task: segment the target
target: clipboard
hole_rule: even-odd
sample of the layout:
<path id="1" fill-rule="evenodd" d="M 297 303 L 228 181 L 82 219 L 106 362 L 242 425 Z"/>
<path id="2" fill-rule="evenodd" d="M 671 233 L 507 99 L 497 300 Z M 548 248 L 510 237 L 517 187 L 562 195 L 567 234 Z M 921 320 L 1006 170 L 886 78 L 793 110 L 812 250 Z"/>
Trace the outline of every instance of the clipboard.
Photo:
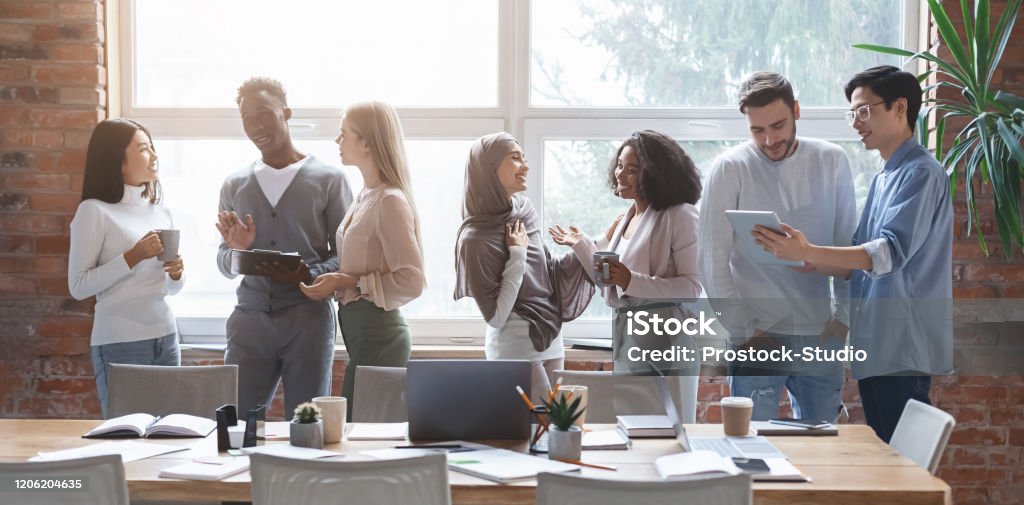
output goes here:
<path id="1" fill-rule="evenodd" d="M 298 252 L 288 253 L 283 253 L 279 251 L 254 249 L 252 250 L 247 250 L 231 249 L 231 272 L 235 275 L 246 275 L 263 276 L 256 268 L 256 265 L 266 262 L 278 262 L 287 269 L 292 270 L 297 270 L 302 260 Z"/>

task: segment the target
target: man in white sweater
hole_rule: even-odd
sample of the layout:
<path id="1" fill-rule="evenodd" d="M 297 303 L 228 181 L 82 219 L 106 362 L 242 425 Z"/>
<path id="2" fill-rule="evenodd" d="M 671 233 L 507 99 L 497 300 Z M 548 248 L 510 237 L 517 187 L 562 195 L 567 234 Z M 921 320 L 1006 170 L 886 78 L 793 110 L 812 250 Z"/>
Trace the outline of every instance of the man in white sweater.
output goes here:
<path id="1" fill-rule="evenodd" d="M 841 148 L 829 142 L 796 136 L 796 124 L 801 112 L 788 79 L 776 73 L 755 72 L 740 86 L 739 109 L 746 117 L 752 139 L 725 152 L 714 161 L 707 175 L 700 207 L 699 260 L 705 290 L 737 348 L 755 350 L 789 348 L 799 355 L 805 347 L 831 352 L 844 347 L 848 322 L 845 303 L 848 298 L 848 282 L 844 279 L 804 275 L 797 269 L 784 266 L 759 264 L 740 247 L 741 234 L 749 234 L 753 230 L 733 230 L 725 215 L 726 210 L 774 211 L 783 222 L 790 223 L 825 244 L 849 244 L 856 225 L 856 208 L 852 176 L 848 159 Z M 754 419 L 765 420 L 777 417 L 783 388 L 788 389 L 795 417 L 835 421 L 842 407 L 843 362 L 836 361 L 799 362 L 734 362 L 730 367 L 731 394 L 754 399 Z"/>

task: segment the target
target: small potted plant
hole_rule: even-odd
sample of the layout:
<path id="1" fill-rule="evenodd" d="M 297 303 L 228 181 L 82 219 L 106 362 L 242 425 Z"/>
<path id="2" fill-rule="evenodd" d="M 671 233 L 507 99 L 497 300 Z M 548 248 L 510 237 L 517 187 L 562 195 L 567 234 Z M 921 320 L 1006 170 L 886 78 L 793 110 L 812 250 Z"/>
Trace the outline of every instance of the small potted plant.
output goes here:
<path id="1" fill-rule="evenodd" d="M 290 424 L 290 443 L 294 446 L 321 449 L 323 448 L 323 424 L 321 418 L 321 411 L 315 404 L 309 402 L 298 405 L 295 410 L 293 418 Z"/>
<path id="2" fill-rule="evenodd" d="M 582 430 L 573 424 L 581 416 L 586 408 L 580 408 L 581 396 L 572 399 L 572 393 L 563 395 L 558 395 L 553 399 L 545 403 L 548 413 L 549 426 L 548 449 L 549 458 L 560 460 L 580 460 L 582 447 Z"/>

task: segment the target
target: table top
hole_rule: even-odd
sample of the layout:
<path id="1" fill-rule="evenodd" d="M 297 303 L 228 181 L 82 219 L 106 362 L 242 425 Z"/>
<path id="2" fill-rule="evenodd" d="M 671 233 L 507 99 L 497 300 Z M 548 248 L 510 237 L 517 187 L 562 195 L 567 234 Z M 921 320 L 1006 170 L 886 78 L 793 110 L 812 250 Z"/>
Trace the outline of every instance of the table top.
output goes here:
<path id="1" fill-rule="evenodd" d="M 795 466 L 812 479 L 809 483 L 754 483 L 754 502 L 760 504 L 780 504 L 827 503 L 834 505 L 849 503 L 926 504 L 945 504 L 951 501 L 950 487 L 880 441 L 869 427 L 861 425 L 841 425 L 836 437 L 768 437 Z M 214 433 L 204 439 L 146 439 L 147 442 L 187 447 L 189 449 L 125 464 L 131 500 L 230 501 L 250 501 L 249 473 L 245 472 L 218 482 L 192 481 L 158 478 L 160 470 L 200 457 L 217 455 Z M 23 461 L 41 451 L 54 451 L 85 446 L 105 441 L 81 438 L 82 434 L 101 423 L 97 420 L 58 420 L 0 419 L 0 461 Z M 618 472 L 583 467 L 580 475 L 597 478 L 636 480 L 660 480 L 652 462 L 656 457 L 681 452 L 674 439 L 634 439 L 631 450 L 584 450 L 582 462 L 616 466 Z M 536 480 L 499 484 L 456 472 L 449 472 L 453 504 L 491 503 L 534 504 Z M 345 441 L 327 445 L 324 449 L 346 454 L 345 460 L 367 460 L 361 451 L 391 447 L 403 443 L 395 441 Z M 699 424 L 686 426 L 690 436 L 722 436 L 721 424 Z M 527 441 L 485 441 L 489 445 L 526 453 Z M 269 432 L 287 434 L 287 423 L 268 423 Z M 587 425 L 591 430 L 614 429 L 614 425 Z M 266 443 L 289 443 L 284 440 Z"/>

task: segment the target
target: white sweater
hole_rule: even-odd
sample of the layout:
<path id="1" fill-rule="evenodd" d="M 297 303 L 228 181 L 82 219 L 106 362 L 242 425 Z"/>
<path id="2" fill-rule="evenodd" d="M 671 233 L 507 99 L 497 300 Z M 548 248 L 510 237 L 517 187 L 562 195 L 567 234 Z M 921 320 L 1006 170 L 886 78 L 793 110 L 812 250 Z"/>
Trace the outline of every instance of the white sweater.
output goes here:
<path id="1" fill-rule="evenodd" d="M 143 188 L 126 185 L 123 200 L 113 205 L 94 199 L 85 200 L 79 206 L 71 225 L 68 282 L 70 293 L 75 298 L 81 300 L 95 295 L 97 299 L 91 342 L 93 346 L 114 343 L 132 342 L 160 337 L 176 332 L 175 320 L 164 296 L 180 292 L 185 276 L 175 282 L 163 270 L 163 264 L 154 257 L 142 261 L 130 269 L 123 256 L 150 230 L 173 228 L 173 222 L 169 211 L 161 205 L 154 205 L 142 197 Z"/>

